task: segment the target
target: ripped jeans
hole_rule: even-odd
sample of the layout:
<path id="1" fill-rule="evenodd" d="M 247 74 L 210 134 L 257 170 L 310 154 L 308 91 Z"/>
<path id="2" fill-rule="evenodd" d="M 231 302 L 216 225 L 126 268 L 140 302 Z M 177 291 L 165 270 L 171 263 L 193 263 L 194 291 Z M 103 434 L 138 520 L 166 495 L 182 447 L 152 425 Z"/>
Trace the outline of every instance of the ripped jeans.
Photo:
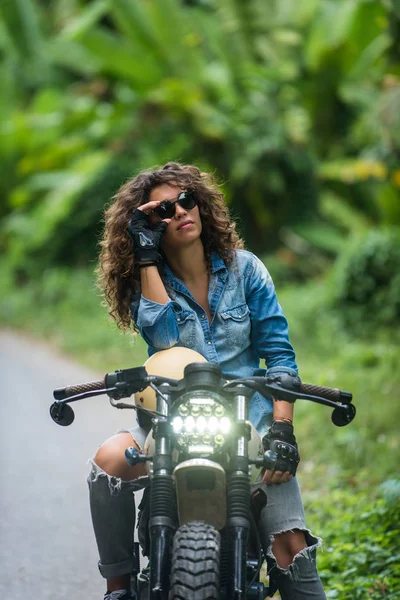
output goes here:
<path id="1" fill-rule="evenodd" d="M 304 514 L 299 485 L 296 477 L 286 483 L 268 486 L 261 483 L 255 484 L 266 492 L 268 501 L 261 513 L 259 535 L 267 552 L 270 565 L 269 575 L 276 581 L 282 600 L 327 600 L 316 567 L 316 551 L 321 542 L 308 531 L 305 524 Z M 97 466 L 92 459 L 92 466 L 88 479 L 92 520 L 100 557 L 99 566 L 100 573 L 107 579 L 131 573 L 133 566 L 133 540 L 135 521 L 135 511 L 134 492 L 146 486 L 147 476 L 131 481 L 123 481 L 115 477 L 110 476 Z M 302 530 L 305 534 L 307 547 L 296 555 L 291 565 L 286 569 L 282 569 L 277 563 L 272 551 L 273 535 L 294 530 Z M 137 444 L 142 448 L 143 442 L 138 430 L 130 430 Z"/>

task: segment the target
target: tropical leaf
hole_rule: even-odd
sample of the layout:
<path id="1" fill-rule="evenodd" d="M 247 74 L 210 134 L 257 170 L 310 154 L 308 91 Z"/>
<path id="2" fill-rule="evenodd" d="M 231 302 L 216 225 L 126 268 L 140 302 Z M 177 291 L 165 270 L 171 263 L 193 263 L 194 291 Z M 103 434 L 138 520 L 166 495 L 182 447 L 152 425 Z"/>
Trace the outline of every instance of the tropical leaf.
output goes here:
<path id="1" fill-rule="evenodd" d="M 359 3 L 357 1 L 341 0 L 328 0 L 319 3 L 319 9 L 311 25 L 311 29 L 307 41 L 305 51 L 305 59 L 308 66 L 312 71 L 318 69 L 327 54 L 337 48 L 348 39 L 349 32 L 354 22 Z"/>
<path id="2" fill-rule="evenodd" d="M 36 59 L 41 56 L 43 38 L 40 23 L 39 13 L 33 0 L 16 0 L 13 2 L 4 2 L 0 3 L 0 15 L 15 53 L 19 58 L 31 60 Z"/>

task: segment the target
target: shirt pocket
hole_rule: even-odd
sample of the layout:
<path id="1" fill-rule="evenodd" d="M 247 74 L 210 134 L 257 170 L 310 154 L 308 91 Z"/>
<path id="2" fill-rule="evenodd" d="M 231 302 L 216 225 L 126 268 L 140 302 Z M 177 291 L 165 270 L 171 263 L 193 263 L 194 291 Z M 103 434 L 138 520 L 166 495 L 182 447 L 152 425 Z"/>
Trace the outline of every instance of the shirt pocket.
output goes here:
<path id="1" fill-rule="evenodd" d="M 224 310 L 221 314 L 226 337 L 229 344 L 241 350 L 243 350 L 248 347 L 251 341 L 251 324 L 249 308 L 246 303 L 233 308 Z"/>
<path id="2" fill-rule="evenodd" d="M 192 348 L 195 346 L 196 336 L 196 318 L 193 312 L 189 311 L 182 310 L 177 313 L 176 317 L 176 321 L 178 325 L 179 333 L 179 344 L 186 347 Z"/>

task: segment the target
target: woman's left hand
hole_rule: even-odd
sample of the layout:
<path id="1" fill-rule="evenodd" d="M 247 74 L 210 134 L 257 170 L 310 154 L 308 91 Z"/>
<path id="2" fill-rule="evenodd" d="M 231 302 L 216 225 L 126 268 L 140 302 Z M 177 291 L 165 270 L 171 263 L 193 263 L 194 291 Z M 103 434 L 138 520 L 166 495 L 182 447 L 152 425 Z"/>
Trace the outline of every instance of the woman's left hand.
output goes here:
<path id="1" fill-rule="evenodd" d="M 277 484 L 289 481 L 296 473 L 297 467 L 300 460 L 297 443 L 294 434 L 293 425 L 280 421 L 274 421 L 263 439 L 264 450 L 273 450 L 277 455 L 277 460 L 274 470 L 266 470 L 262 478 L 263 483 L 270 484 Z"/>
<path id="2" fill-rule="evenodd" d="M 263 475 L 262 480 L 263 483 L 268 485 L 285 483 L 286 482 L 293 478 L 293 476 L 290 472 L 286 471 L 285 472 L 281 471 L 272 470 L 266 470 Z"/>

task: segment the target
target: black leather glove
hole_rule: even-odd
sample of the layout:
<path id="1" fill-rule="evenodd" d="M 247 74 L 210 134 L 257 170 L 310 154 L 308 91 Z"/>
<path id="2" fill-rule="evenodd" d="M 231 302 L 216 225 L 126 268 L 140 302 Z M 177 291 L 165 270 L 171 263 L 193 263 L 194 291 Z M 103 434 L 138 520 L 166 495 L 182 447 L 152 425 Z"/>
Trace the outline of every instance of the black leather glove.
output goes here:
<path id="1" fill-rule="evenodd" d="M 265 450 L 270 450 L 275 451 L 278 457 L 274 470 L 276 471 L 289 472 L 294 476 L 296 473 L 297 467 L 300 461 L 300 456 L 299 454 L 293 427 L 290 423 L 278 421 L 273 421 L 273 422 L 263 440 L 263 445 Z"/>
<path id="2" fill-rule="evenodd" d="M 168 225 L 165 221 L 159 221 L 152 230 L 150 227 L 148 215 L 139 209 L 135 209 L 127 228 L 128 232 L 132 239 L 135 258 L 135 262 L 141 266 L 145 266 L 149 264 L 158 264 L 160 260 L 159 248 L 162 237 Z"/>

